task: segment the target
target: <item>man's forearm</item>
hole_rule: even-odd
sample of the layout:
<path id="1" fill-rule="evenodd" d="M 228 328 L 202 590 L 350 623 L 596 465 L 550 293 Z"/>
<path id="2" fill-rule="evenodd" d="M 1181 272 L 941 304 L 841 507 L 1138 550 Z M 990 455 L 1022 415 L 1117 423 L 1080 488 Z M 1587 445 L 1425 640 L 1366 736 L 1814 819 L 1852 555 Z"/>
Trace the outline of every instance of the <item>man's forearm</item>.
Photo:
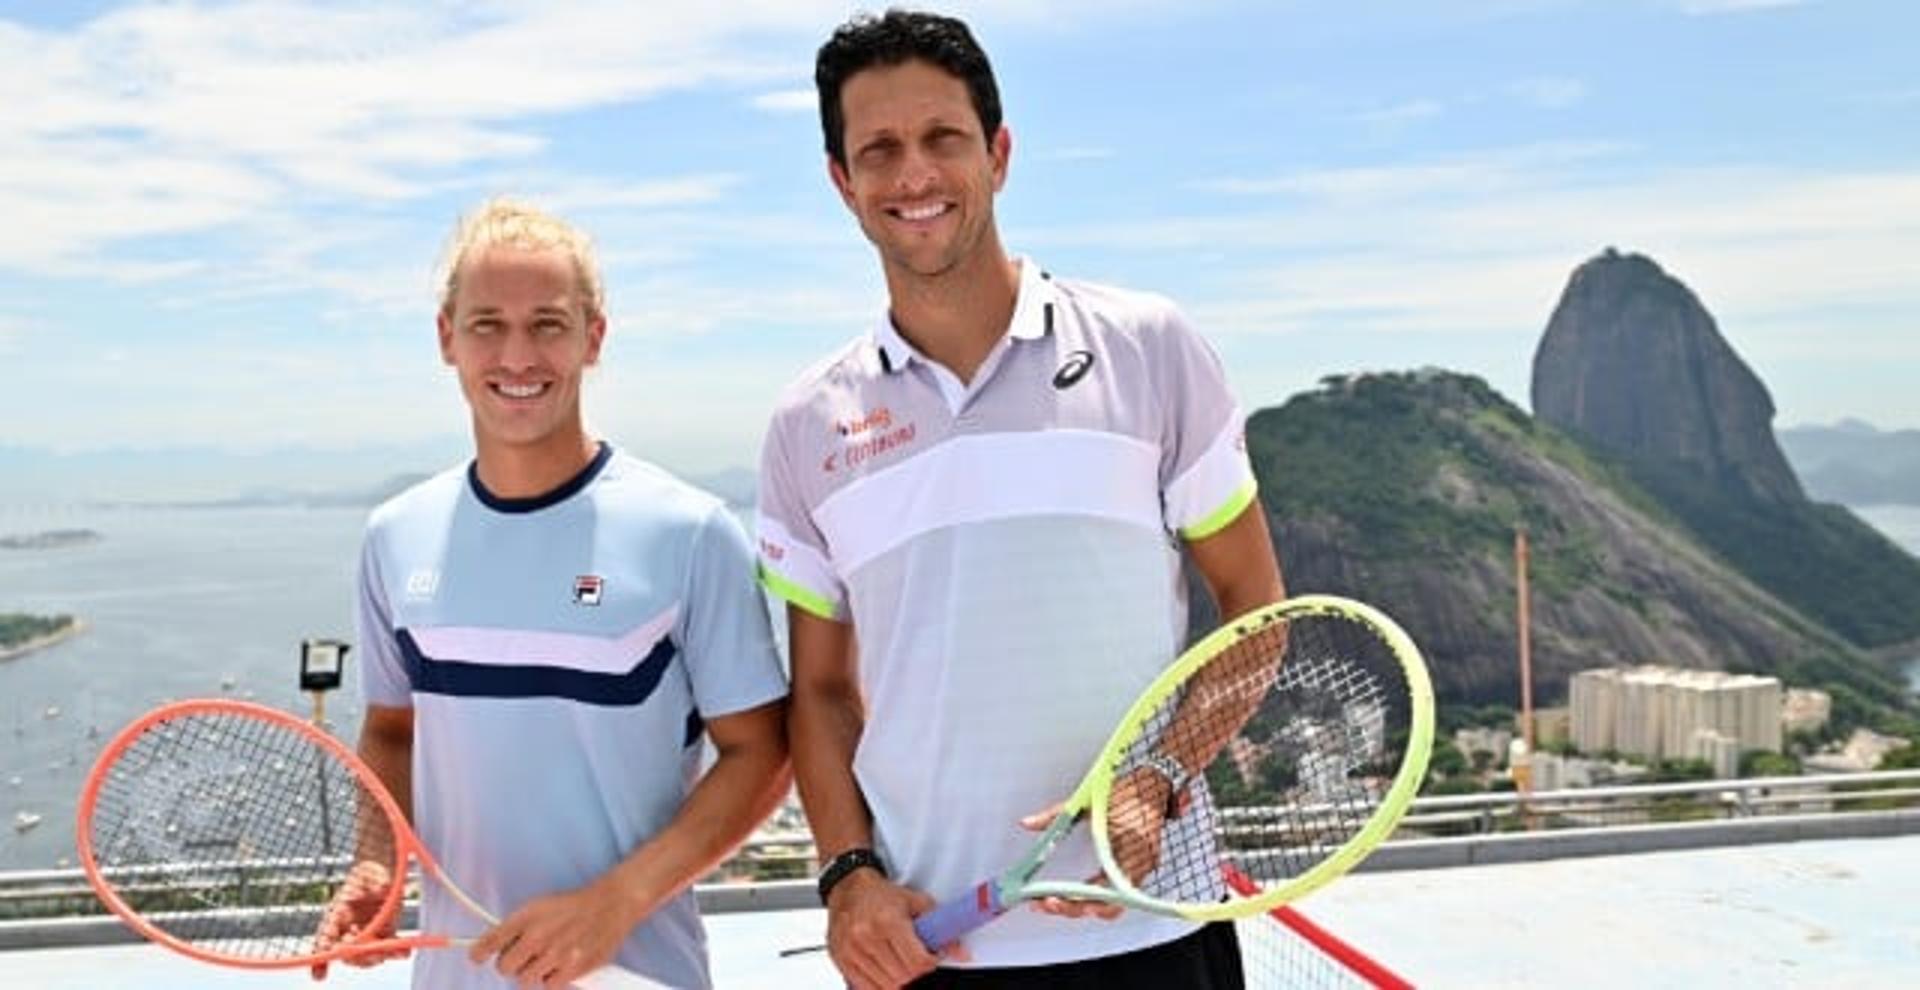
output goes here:
<path id="1" fill-rule="evenodd" d="M 778 806 L 790 783 L 785 750 L 783 715 L 784 705 L 778 703 L 723 719 L 748 720 L 749 738 L 723 743 L 717 739 L 718 758 L 696 785 L 669 825 L 626 857 L 602 878 L 618 896 L 630 924 L 638 923 L 726 858 Z"/>
<path id="2" fill-rule="evenodd" d="M 411 709 L 369 706 L 356 751 L 391 796 L 407 822 L 411 823 L 411 770 L 413 743 Z M 393 860 L 393 837 L 377 806 L 363 802 L 358 811 L 357 858 L 389 863 Z"/>
<path id="3" fill-rule="evenodd" d="M 795 775 L 801 799 L 814 837 L 817 853 L 823 861 L 848 849 L 872 846 L 871 817 L 851 767 L 865 721 L 856 688 L 848 684 L 812 688 L 795 694 L 792 728 Z"/>

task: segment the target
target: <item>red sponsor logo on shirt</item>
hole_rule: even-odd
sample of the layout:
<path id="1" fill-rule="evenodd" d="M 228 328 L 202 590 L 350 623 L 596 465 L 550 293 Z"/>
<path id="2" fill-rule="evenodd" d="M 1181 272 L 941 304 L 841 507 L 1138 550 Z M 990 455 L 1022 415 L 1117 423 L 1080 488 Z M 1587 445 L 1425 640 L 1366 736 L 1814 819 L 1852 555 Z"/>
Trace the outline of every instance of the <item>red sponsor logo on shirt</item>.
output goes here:
<path id="1" fill-rule="evenodd" d="M 878 434 L 850 444 L 843 449 L 829 454 L 822 462 L 822 470 L 826 473 L 834 473 L 843 467 L 852 468 L 880 455 L 903 447 L 913 442 L 917 433 L 915 424 L 910 422 L 888 432 Z"/>
<path id="2" fill-rule="evenodd" d="M 874 409 L 859 418 L 847 420 L 837 420 L 834 424 L 835 432 L 842 437 L 852 437 L 878 430 L 886 430 L 894 422 L 888 407 L 881 406 Z"/>

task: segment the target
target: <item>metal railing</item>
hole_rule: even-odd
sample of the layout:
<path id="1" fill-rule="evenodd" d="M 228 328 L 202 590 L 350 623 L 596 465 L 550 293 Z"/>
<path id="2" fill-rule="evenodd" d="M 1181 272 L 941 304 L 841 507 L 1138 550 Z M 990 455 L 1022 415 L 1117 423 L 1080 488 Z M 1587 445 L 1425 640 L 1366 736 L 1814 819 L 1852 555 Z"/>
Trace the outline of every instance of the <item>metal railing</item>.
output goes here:
<path id="1" fill-rule="evenodd" d="M 1920 834 L 1920 769 L 1843 775 L 1776 777 L 1578 789 L 1534 793 L 1498 792 L 1418 798 L 1382 849 L 1360 868 L 1390 870 L 1828 837 Z M 106 912 L 78 869 L 0 873 L 0 950 L 48 944 L 81 944 L 132 939 Z M 702 911 L 775 910 L 814 906 L 810 877 L 815 865 L 811 836 L 792 831 L 757 835 L 698 889 Z"/>

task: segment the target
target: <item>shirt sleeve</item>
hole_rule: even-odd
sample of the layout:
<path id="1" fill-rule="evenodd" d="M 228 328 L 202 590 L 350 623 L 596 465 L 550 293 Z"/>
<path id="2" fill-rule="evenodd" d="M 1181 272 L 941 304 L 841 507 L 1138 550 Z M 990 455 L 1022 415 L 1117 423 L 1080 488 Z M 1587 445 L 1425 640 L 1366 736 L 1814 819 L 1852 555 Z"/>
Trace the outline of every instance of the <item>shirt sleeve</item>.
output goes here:
<path id="1" fill-rule="evenodd" d="M 704 519 L 694 541 L 679 636 L 684 651 L 696 707 L 703 717 L 721 716 L 754 708 L 787 695 L 787 683 L 772 635 L 766 604 L 755 581 L 753 556 L 742 527 L 723 506 L 715 506 Z"/>
<path id="2" fill-rule="evenodd" d="M 411 682 L 401 657 L 388 603 L 387 588 L 380 568 L 377 531 L 370 527 L 364 537 L 357 579 L 356 630 L 361 659 L 357 665 L 363 700 L 370 705 L 393 707 L 412 707 Z"/>
<path id="3" fill-rule="evenodd" d="M 1257 487 L 1245 447 L 1244 416 L 1231 395 L 1219 357 L 1188 323 L 1179 310 L 1169 305 L 1162 325 L 1154 335 L 1159 397 L 1163 414 L 1161 445 L 1160 481 L 1165 526 L 1190 541 L 1213 535 L 1235 520 L 1255 499 Z"/>
<path id="4" fill-rule="evenodd" d="M 763 446 L 756 525 L 759 580 L 771 594 L 816 616 L 835 621 L 848 621 L 845 587 L 830 564 L 829 548 L 811 516 L 792 466 L 781 417 L 774 419 Z"/>

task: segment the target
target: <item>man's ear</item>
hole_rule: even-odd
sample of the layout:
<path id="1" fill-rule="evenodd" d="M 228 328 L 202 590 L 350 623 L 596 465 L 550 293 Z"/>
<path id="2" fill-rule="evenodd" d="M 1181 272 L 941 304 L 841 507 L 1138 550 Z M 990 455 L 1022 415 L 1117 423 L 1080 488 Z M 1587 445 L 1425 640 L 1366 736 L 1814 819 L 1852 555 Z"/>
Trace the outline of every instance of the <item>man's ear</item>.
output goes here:
<path id="1" fill-rule="evenodd" d="M 1008 175 L 1012 146 L 1011 130 L 1003 123 L 997 130 L 989 142 L 989 150 L 993 165 L 994 181 L 994 189 L 997 193 L 1003 188 Z"/>
<path id="2" fill-rule="evenodd" d="M 588 339 L 588 347 L 586 357 L 586 364 L 590 366 L 597 365 L 607 327 L 607 321 L 605 315 L 600 313 L 594 313 L 589 316 L 586 328 Z"/>
<path id="3" fill-rule="evenodd" d="M 828 154 L 826 161 L 828 173 L 833 186 L 840 196 L 845 206 L 851 211 L 855 211 L 855 203 L 851 186 L 851 179 L 844 165 L 832 154 Z"/>

